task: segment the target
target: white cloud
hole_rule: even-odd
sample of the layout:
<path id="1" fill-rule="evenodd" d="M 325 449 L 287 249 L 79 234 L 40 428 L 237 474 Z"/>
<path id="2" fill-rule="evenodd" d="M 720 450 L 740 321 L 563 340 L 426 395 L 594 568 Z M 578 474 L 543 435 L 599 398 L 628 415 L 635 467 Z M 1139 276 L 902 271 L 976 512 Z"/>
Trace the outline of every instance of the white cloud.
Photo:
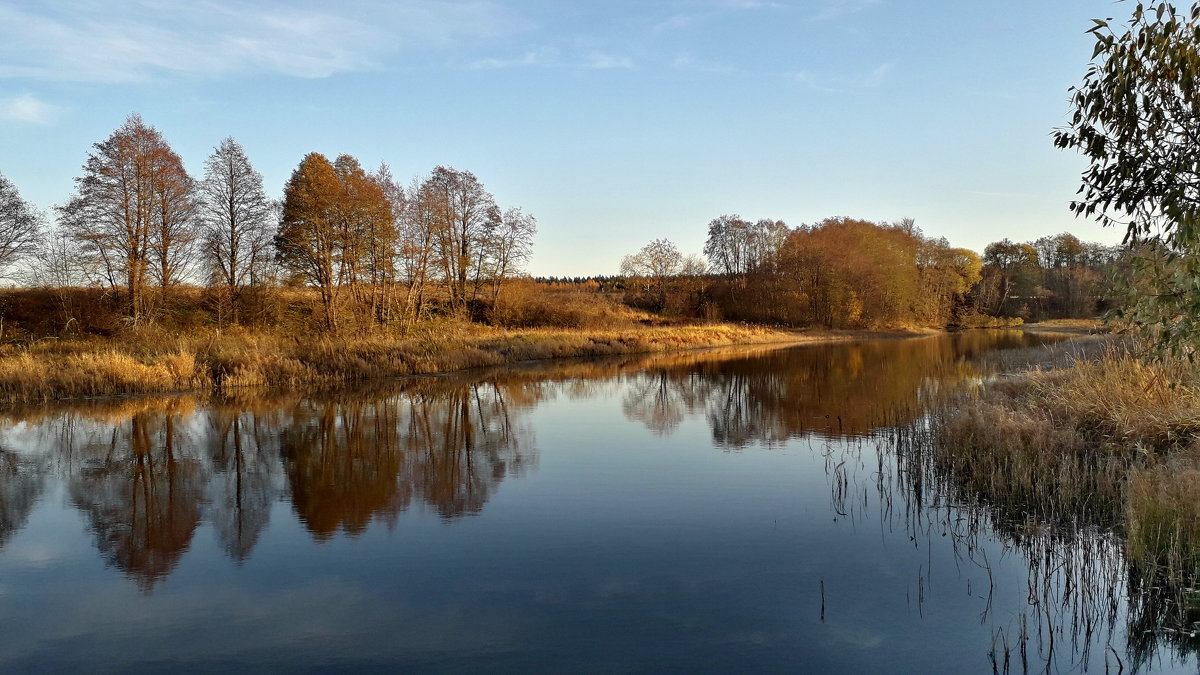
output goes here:
<path id="1" fill-rule="evenodd" d="M 324 3 L 275 1 L 248 3 L 220 0 L 184 2 L 113 0 L 101 3 L 78 0 L 54 0 L 38 3 L 0 5 L 0 78 L 95 82 L 129 82 L 176 75 L 215 77 L 263 72 L 311 78 L 377 67 L 387 56 L 400 52 L 450 49 L 457 45 L 500 38 L 528 27 L 493 0 L 398 0 L 387 3 L 372 3 L 362 0 L 339 3 L 336 10 Z"/>
<path id="2" fill-rule="evenodd" d="M 61 111 L 59 107 L 45 102 L 29 93 L 14 97 L 0 99 L 0 119 L 13 122 L 42 125 L 47 125 L 56 120 Z"/>

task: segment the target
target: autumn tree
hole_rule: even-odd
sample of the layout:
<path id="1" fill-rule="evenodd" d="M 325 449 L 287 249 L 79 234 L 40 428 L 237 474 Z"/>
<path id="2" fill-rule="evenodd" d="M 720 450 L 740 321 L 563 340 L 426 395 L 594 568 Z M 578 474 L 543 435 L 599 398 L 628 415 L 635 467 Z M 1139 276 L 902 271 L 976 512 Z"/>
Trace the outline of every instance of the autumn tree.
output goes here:
<path id="1" fill-rule="evenodd" d="M 385 193 L 382 185 L 364 171 L 357 159 L 344 153 L 335 160 L 334 167 L 339 185 L 339 192 L 334 202 L 335 224 L 342 247 L 340 278 L 350 285 L 357 301 L 368 306 L 371 317 L 382 322 L 387 287 L 394 282 L 394 257 L 397 235 L 392 205 Z"/>
<path id="2" fill-rule="evenodd" d="M 7 270 L 27 256 L 35 251 L 39 242 L 39 237 L 43 224 L 41 215 L 28 203 L 22 199 L 15 185 L 0 173 L 0 270 Z"/>
<path id="3" fill-rule="evenodd" d="M 273 209 L 263 187 L 263 177 L 252 166 L 241 145 L 232 138 L 225 138 L 206 160 L 204 178 L 199 184 L 200 221 L 203 227 L 202 237 L 205 257 L 213 283 L 223 289 L 230 308 L 233 324 L 238 322 L 238 309 L 243 289 L 260 281 L 272 254 L 271 243 Z"/>
<path id="4" fill-rule="evenodd" d="M 179 158 L 156 128 L 147 125 L 135 113 L 106 140 L 95 144 L 83 168 L 83 174 L 75 179 L 75 193 L 58 211 L 62 225 L 84 244 L 86 254 L 102 268 L 104 280 L 112 288 L 125 287 L 129 317 L 136 322 L 147 310 L 146 289 L 151 278 L 164 287 L 179 281 L 187 266 L 187 248 L 193 239 L 191 228 L 195 211 L 192 194 L 192 183 Z"/>
<path id="5" fill-rule="evenodd" d="M 280 263 L 319 289 L 326 327 L 334 331 L 337 327 L 337 312 L 344 276 L 343 261 L 347 248 L 338 221 L 337 203 L 342 192 L 335 168 L 325 156 L 319 153 L 308 153 L 294 171 L 285 187 L 283 211 L 278 232 L 274 240 Z"/>
<path id="6" fill-rule="evenodd" d="M 914 306 L 917 323 L 924 325 L 943 326 L 952 320 L 956 310 L 964 303 L 965 296 L 981 281 L 983 264 L 980 256 L 972 250 L 952 247 L 945 238 L 932 239 L 923 237 L 918 232 L 913 238 L 916 264 L 920 290 Z"/>
<path id="7" fill-rule="evenodd" d="M 392 206 L 380 185 L 366 173 L 356 159 L 348 155 L 340 155 L 334 164 L 320 153 L 309 153 L 301 162 L 286 185 L 282 217 L 275 241 L 278 258 L 283 265 L 319 289 L 326 326 L 332 330 L 337 330 L 344 291 L 349 288 L 358 300 L 369 299 L 375 316 L 381 287 L 389 279 L 395 234 Z"/>

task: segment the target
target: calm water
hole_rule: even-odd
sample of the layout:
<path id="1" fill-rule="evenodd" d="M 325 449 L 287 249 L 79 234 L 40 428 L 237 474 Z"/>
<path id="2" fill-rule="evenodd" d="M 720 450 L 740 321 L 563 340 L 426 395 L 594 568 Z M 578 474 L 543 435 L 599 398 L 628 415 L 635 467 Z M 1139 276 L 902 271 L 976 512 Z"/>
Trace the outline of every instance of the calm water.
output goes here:
<path id="1" fill-rule="evenodd" d="M 1084 522 L 1071 532 L 1003 521 L 985 504 L 956 503 L 896 448 L 893 427 L 919 423 L 923 409 L 956 387 L 972 386 L 1002 356 L 1047 340 L 1017 333 L 973 333 L 961 336 L 698 353 L 570 363 L 377 384 L 365 389 L 299 395 L 244 393 L 225 399 L 159 398 L 99 402 L 0 413 L 0 671 L 258 670 L 593 671 L 989 672 L 993 671 L 1196 672 L 1193 644 L 1131 620 L 1119 536 Z"/>

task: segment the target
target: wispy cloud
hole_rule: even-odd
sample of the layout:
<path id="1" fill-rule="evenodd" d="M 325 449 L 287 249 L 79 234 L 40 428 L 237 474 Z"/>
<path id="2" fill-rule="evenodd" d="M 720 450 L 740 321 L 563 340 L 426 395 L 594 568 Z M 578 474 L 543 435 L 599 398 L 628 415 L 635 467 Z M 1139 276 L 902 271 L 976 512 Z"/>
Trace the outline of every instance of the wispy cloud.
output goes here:
<path id="1" fill-rule="evenodd" d="M 835 19 L 864 10 L 870 7 L 882 4 L 883 0 L 826 0 L 823 7 L 812 17 L 812 21 L 826 21 Z"/>
<path id="2" fill-rule="evenodd" d="M 518 56 L 506 58 L 496 57 L 483 58 L 470 62 L 465 66 L 469 69 L 490 70 L 513 68 L 536 67 L 555 67 L 561 65 L 561 57 L 558 50 L 546 48 L 528 51 Z"/>
<path id="3" fill-rule="evenodd" d="M 593 52 L 587 56 L 585 63 L 588 68 L 605 70 L 610 69 L 631 69 L 635 67 L 634 61 L 630 57 L 620 56 L 599 52 Z"/>
<path id="4" fill-rule="evenodd" d="M 38 3 L 0 5 L 0 78 L 113 83 L 182 75 L 216 77 L 264 72 L 304 78 L 326 77 L 336 73 L 378 67 L 389 55 L 407 51 L 447 49 L 467 41 L 475 42 L 510 35 L 526 27 L 523 22 L 493 0 L 398 0 L 384 4 L 357 0 L 333 5 L 276 0 L 248 3 L 220 0 L 172 3 L 153 0 L 112 0 L 103 4 L 81 0 L 52 0 Z"/>
<path id="5" fill-rule="evenodd" d="M 733 67 L 724 64 L 714 63 L 699 60 L 689 53 L 682 53 L 676 55 L 670 64 L 671 68 L 682 70 L 710 73 L 728 73 L 736 71 Z"/>
<path id="6" fill-rule="evenodd" d="M 653 32 L 659 33 L 684 30 L 689 29 L 705 21 L 733 12 L 739 12 L 786 9 L 788 5 L 770 0 L 701 0 L 690 3 L 691 7 L 689 11 L 684 11 L 670 16 L 656 23 L 652 28 Z"/>
<path id="7" fill-rule="evenodd" d="M 0 99 L 0 119 L 11 122 L 40 125 L 47 125 L 53 123 L 62 112 L 61 107 L 44 102 L 30 93 L 14 97 Z"/>
<path id="8" fill-rule="evenodd" d="M 615 69 L 634 69 L 636 65 L 632 57 L 591 50 L 582 53 L 575 49 L 573 53 L 564 54 L 563 50 L 551 46 L 529 51 L 513 57 L 492 57 L 475 60 L 466 64 L 466 69 L 490 70 L 514 68 L 548 68 L 604 70 Z"/>
<path id="9" fill-rule="evenodd" d="M 815 90 L 833 92 L 872 89 L 883 85 L 895 67 L 892 62 L 882 64 L 865 74 L 848 76 L 818 75 L 808 71 L 802 71 L 789 74 L 791 80 Z"/>
<path id="10" fill-rule="evenodd" d="M 894 67 L 894 63 L 884 63 L 859 80 L 859 86 L 863 88 L 872 88 L 883 84 Z"/>

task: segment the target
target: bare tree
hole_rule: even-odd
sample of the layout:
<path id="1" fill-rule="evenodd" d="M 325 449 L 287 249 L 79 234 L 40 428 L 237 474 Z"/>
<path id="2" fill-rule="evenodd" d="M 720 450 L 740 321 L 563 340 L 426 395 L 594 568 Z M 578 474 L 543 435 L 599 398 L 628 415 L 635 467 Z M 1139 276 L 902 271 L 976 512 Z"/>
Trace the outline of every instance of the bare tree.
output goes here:
<path id="1" fill-rule="evenodd" d="M 377 318 L 383 323 L 393 320 L 397 303 L 396 299 L 397 283 L 401 274 L 406 273 L 405 240 L 409 233 L 406 216 L 409 208 L 409 199 L 403 186 L 399 184 L 387 164 L 382 163 L 370 177 L 381 190 L 391 209 L 390 241 L 383 243 L 377 242 L 372 249 L 370 267 L 377 271 L 382 287 L 382 306 Z"/>
<path id="2" fill-rule="evenodd" d="M 198 209 L 195 199 L 195 182 L 186 172 L 178 155 L 165 146 L 154 151 L 151 186 L 154 212 L 151 222 L 150 254 L 151 258 L 151 276 L 163 290 L 175 285 L 188 278 L 195 263 L 198 237 L 196 217 Z"/>
<path id="3" fill-rule="evenodd" d="M 502 217 L 492 196 L 472 173 L 438 166 L 422 186 L 421 197 L 428 200 L 434 235 L 434 248 L 450 292 L 451 305 L 464 311 L 468 301 L 468 283 L 474 271 L 479 269 L 483 243 L 489 232 Z"/>
<path id="4" fill-rule="evenodd" d="M 752 223 L 735 214 L 720 216 L 710 222 L 708 238 L 703 251 L 717 271 L 731 277 L 741 277 L 744 282 L 744 276 L 766 270 L 774 261 L 787 238 L 789 230 L 784 222 L 767 219 L 761 219 Z"/>
<path id="5" fill-rule="evenodd" d="M 530 258 L 537 229 L 536 219 L 519 208 L 510 208 L 504 212 L 503 216 L 491 233 L 489 245 L 489 268 L 492 285 L 492 301 L 495 302 L 503 281 L 520 273 L 522 267 Z"/>
<path id="6" fill-rule="evenodd" d="M 241 146 L 232 138 L 225 138 L 206 160 L 204 179 L 199 183 L 200 219 L 202 224 L 204 252 L 213 283 L 223 288 L 230 307 L 232 323 L 237 323 L 239 300 L 244 288 L 262 278 L 265 265 L 270 257 L 272 204 L 264 192 L 262 175 L 254 169 Z"/>
<path id="7" fill-rule="evenodd" d="M 187 228 L 194 210 L 191 206 L 191 182 L 180 160 L 157 129 L 144 123 L 139 115 L 133 114 L 106 140 L 96 144 L 83 167 L 83 174 L 75 179 L 76 191 L 69 201 L 58 209 L 62 225 L 84 244 L 88 256 L 102 268 L 105 281 L 114 288 L 123 285 L 128 293 L 128 315 L 135 323 L 147 310 L 145 294 L 148 279 L 153 275 L 164 287 L 176 281 L 185 266 L 177 248 L 187 245 Z"/>
<path id="8" fill-rule="evenodd" d="M 401 272 L 407 284 L 406 308 L 410 319 L 420 320 L 424 308 L 426 287 L 431 275 L 436 274 L 432 269 L 435 244 L 436 213 L 434 191 L 427 179 L 413 178 L 408 191 L 408 198 L 402 211 L 399 223 L 400 233 L 398 251 Z"/>
<path id="9" fill-rule="evenodd" d="M 666 239 L 656 239 L 645 246 L 635 254 L 627 256 L 621 261 L 621 273 L 626 276 L 637 277 L 643 277 L 658 280 L 678 274 L 682 271 L 684 264 L 684 258 L 674 243 Z"/>
<path id="10" fill-rule="evenodd" d="M 16 186 L 0 173 L 0 272 L 6 271 L 36 249 L 43 224 L 43 217 L 21 198 Z"/>

